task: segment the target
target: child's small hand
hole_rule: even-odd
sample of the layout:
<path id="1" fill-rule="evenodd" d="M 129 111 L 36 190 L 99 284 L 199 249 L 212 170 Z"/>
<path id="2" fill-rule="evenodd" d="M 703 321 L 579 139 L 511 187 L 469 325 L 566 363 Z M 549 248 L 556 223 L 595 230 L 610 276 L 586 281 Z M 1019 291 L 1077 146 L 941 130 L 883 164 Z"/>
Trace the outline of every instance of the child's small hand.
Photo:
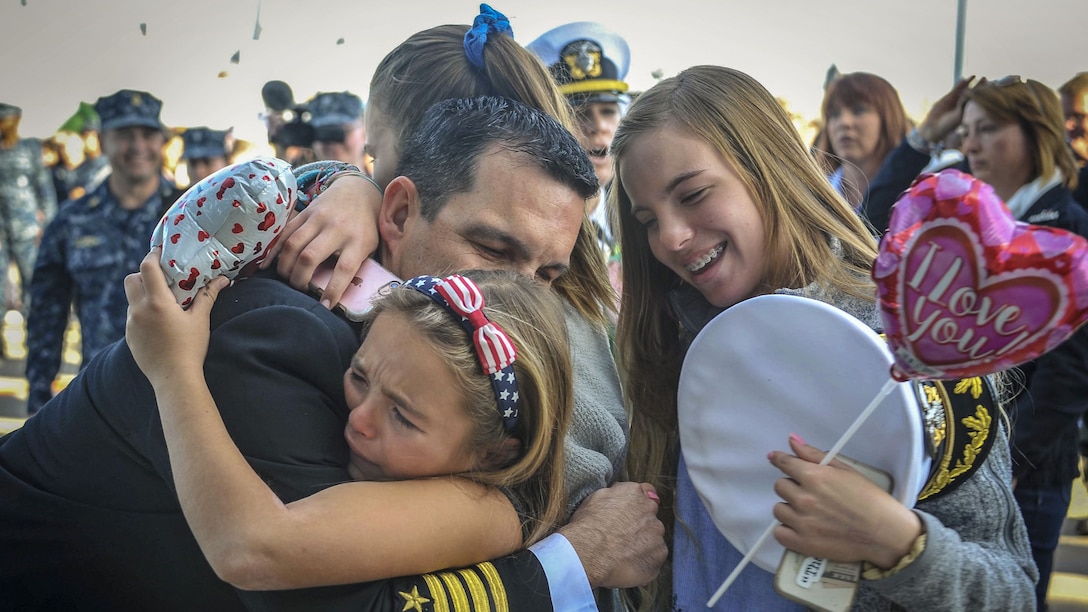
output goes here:
<path id="1" fill-rule="evenodd" d="M 187 311 L 182 309 L 169 287 L 159 264 L 160 250 L 155 248 L 142 261 L 139 272 L 125 277 L 125 290 L 129 305 L 126 327 L 126 341 L 138 365 L 155 387 L 169 380 L 173 374 L 196 371 L 201 373 L 210 335 L 210 311 L 220 290 L 230 283 L 225 277 L 217 277 L 198 293 Z"/>
<path id="2" fill-rule="evenodd" d="M 379 241 L 378 214 L 382 205 L 382 194 L 364 179 L 349 176 L 337 180 L 304 211 L 290 220 L 260 267 L 267 268 L 276 260 L 277 272 L 295 288 L 306 292 L 316 267 L 332 255 L 337 255 L 337 264 L 332 277 L 323 292 L 322 299 L 328 308 L 337 303 L 364 259 L 377 251 Z"/>

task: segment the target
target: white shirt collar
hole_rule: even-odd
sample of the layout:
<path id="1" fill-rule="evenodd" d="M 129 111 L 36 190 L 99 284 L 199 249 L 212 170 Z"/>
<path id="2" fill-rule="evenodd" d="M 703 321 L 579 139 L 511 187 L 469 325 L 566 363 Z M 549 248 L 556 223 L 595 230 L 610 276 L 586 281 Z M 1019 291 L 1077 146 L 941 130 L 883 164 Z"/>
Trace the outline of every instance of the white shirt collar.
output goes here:
<path id="1" fill-rule="evenodd" d="M 1049 178 L 1040 177 L 1018 189 L 1006 203 L 1014 218 L 1018 220 L 1027 212 L 1039 197 L 1060 183 L 1064 177 L 1060 170 L 1056 170 Z"/>

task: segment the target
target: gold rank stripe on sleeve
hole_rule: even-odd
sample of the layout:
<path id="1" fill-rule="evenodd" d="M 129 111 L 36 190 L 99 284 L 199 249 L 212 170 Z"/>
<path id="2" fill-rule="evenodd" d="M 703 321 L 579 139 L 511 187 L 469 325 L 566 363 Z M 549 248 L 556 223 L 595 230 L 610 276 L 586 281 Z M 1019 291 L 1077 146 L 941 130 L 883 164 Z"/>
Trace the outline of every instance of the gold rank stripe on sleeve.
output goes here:
<path id="1" fill-rule="evenodd" d="M 431 608 L 436 612 L 470 612 L 486 610 L 493 610 L 497 612 L 509 612 L 509 607 L 504 586 L 498 573 L 492 563 L 483 563 L 476 566 L 459 570 L 425 575 L 423 577 L 429 591 Z M 414 609 L 412 603 L 408 602 L 406 610 Z"/>
<path id="2" fill-rule="evenodd" d="M 425 574 L 423 576 L 431 595 L 433 612 L 450 612 L 450 603 L 440 580 L 434 574 Z"/>
<path id="3" fill-rule="evenodd" d="M 507 611 L 509 607 L 505 589 L 497 570 L 492 563 L 486 562 L 477 566 L 483 575 L 495 602 L 495 610 L 500 611 Z"/>
<path id="4" fill-rule="evenodd" d="M 468 587 L 468 591 L 471 597 L 473 609 L 480 610 L 483 605 L 488 603 L 488 595 L 480 578 L 474 571 L 466 570 L 461 570 L 459 574 Z"/>

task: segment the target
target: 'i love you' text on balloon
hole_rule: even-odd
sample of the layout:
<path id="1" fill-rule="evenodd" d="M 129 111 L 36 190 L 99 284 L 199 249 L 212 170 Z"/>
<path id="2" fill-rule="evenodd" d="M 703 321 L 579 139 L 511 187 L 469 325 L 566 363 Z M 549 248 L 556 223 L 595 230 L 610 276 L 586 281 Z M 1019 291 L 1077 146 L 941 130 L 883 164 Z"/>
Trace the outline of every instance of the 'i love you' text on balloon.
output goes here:
<path id="1" fill-rule="evenodd" d="M 872 273 L 879 290 L 880 312 L 895 359 L 896 375 L 902 378 L 962 378 L 996 372 L 1036 358 L 1065 340 L 1088 319 L 1088 242 L 1074 233 L 1017 222 L 990 186 L 954 169 L 921 176 L 897 202 Z"/>

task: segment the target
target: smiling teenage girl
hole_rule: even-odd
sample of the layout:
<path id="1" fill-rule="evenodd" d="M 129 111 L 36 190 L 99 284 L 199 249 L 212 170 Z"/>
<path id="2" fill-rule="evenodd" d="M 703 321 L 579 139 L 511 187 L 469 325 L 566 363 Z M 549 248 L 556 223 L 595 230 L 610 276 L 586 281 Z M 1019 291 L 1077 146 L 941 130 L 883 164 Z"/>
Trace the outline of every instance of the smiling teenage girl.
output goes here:
<path id="1" fill-rule="evenodd" d="M 617 170 L 613 185 L 624 256 L 624 287 L 617 341 L 632 417 L 632 444 L 628 462 L 629 476 L 653 483 L 661 496 L 662 518 L 673 531 L 672 570 L 641 594 L 640 609 L 702 609 L 717 586 L 743 556 L 718 532 L 695 491 L 679 450 L 676 395 L 680 369 L 689 343 L 712 317 L 743 300 L 768 293 L 799 295 L 830 303 L 873 327 L 879 327 L 870 272 L 877 246 L 862 221 L 830 185 L 780 106 L 760 84 L 738 70 L 700 65 L 664 80 L 638 97 L 620 127 L 612 148 Z M 791 438 L 791 453 L 773 450 L 769 459 L 786 477 L 774 488 L 783 501 L 775 507 L 776 538 L 786 547 L 810 556 L 870 564 L 855 601 L 855 609 L 888 609 L 894 605 L 918 609 L 1029 609 L 1035 572 L 1027 548 L 1024 530 L 1010 493 L 1008 448 L 999 441 L 978 470 L 952 491 L 917 504 L 913 512 L 849 467 L 817 465 L 823 453 Z M 771 573 L 749 565 L 718 605 L 721 610 L 778 610 L 799 608 L 774 593 Z"/>

